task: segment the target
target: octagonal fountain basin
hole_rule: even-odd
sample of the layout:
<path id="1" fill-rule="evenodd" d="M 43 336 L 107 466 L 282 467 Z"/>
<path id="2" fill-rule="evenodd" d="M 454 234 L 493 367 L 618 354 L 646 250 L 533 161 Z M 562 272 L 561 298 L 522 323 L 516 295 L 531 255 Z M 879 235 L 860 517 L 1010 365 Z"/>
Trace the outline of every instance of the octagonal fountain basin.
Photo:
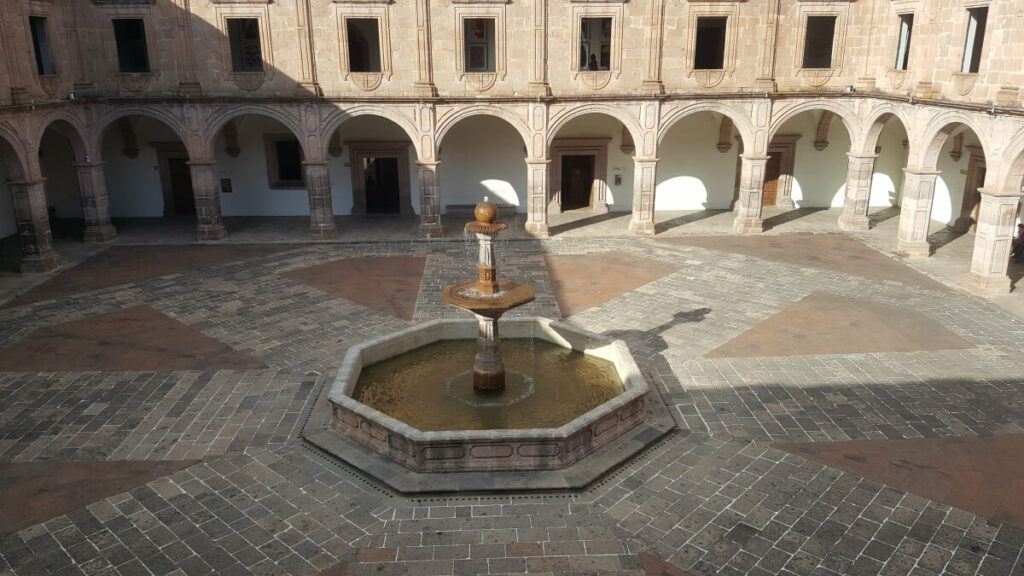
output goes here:
<path id="1" fill-rule="evenodd" d="M 547 470 L 568 467 L 642 422 L 645 418 L 644 401 L 649 388 L 623 342 L 544 318 L 510 318 L 501 321 L 502 352 L 507 372 L 505 389 L 499 392 L 474 392 L 471 367 L 477 347 L 478 321 L 470 319 L 449 319 L 426 322 L 349 349 L 329 396 L 333 413 L 331 428 L 411 469 L 422 472 L 493 470 Z"/>

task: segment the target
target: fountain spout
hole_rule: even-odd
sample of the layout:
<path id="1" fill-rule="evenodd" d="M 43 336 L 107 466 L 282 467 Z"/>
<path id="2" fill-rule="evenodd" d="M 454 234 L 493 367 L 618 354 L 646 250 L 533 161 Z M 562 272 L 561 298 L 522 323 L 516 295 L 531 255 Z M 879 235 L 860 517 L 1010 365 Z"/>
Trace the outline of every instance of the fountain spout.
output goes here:
<path id="1" fill-rule="evenodd" d="M 474 212 L 475 220 L 465 225 L 466 231 L 475 234 L 479 243 L 478 279 L 466 281 L 444 287 L 442 297 L 446 303 L 471 312 L 476 316 L 479 322 L 478 350 L 474 361 L 473 372 L 474 390 L 481 393 L 499 393 L 505 388 L 505 370 L 501 355 L 497 321 L 505 312 L 534 300 L 534 291 L 530 285 L 498 278 L 493 239 L 508 226 L 497 221 L 497 207 L 486 200 L 476 205 Z"/>

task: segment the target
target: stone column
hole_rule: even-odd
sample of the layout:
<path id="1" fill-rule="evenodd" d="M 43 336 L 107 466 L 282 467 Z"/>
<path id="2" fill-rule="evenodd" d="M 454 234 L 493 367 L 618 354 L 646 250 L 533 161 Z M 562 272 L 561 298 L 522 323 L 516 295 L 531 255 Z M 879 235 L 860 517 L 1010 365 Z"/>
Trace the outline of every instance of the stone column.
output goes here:
<path id="1" fill-rule="evenodd" d="M 419 229 L 421 237 L 432 238 L 440 238 L 444 235 L 441 223 L 440 187 L 438 171 L 440 162 L 417 162 L 420 184 L 420 213 L 421 221 Z"/>
<path id="2" fill-rule="evenodd" d="M 53 248 L 45 192 L 45 180 L 16 180 L 9 183 L 13 198 L 15 215 L 22 248 L 22 257 L 19 269 L 23 272 L 37 273 L 54 271 L 60 265 L 59 258 Z"/>
<path id="3" fill-rule="evenodd" d="M 305 181 L 309 199 L 310 238 L 316 240 L 325 240 L 334 239 L 337 235 L 333 212 L 331 183 L 328 162 L 303 162 Z"/>
<path id="4" fill-rule="evenodd" d="M 849 159 L 844 204 L 839 220 L 840 228 L 853 231 L 863 231 L 869 229 L 868 214 L 870 194 L 875 162 L 877 155 L 864 155 L 848 154 Z"/>
<path id="5" fill-rule="evenodd" d="M 743 154 L 741 158 L 741 167 L 740 180 L 737 200 L 734 208 L 735 216 L 733 227 L 734 231 L 741 234 L 759 233 L 763 231 L 762 210 L 762 194 L 764 182 L 765 169 L 769 156 Z"/>
<path id="6" fill-rule="evenodd" d="M 106 185 L 103 162 L 73 164 L 77 170 L 85 227 L 83 238 L 83 242 L 88 243 L 106 242 L 114 239 L 117 234 L 115 227 L 111 223 L 109 208 L 109 200 Z"/>
<path id="7" fill-rule="evenodd" d="M 967 284 L 970 290 L 981 295 L 1005 294 L 1010 292 L 1010 280 L 1006 273 L 1015 229 L 1018 206 L 1021 200 L 1020 193 L 1002 193 L 981 188 L 981 204 L 979 212 L 970 273 Z"/>
<path id="8" fill-rule="evenodd" d="M 544 238 L 549 236 L 547 208 L 548 196 L 548 174 L 550 159 L 532 159 L 527 161 L 528 172 L 527 187 L 527 214 L 526 231 L 534 237 Z"/>
<path id="9" fill-rule="evenodd" d="M 900 218 L 898 227 L 896 251 L 901 254 L 913 258 L 929 257 L 930 253 L 928 237 L 935 183 L 939 172 L 905 168 Z"/>
<path id="10" fill-rule="evenodd" d="M 657 158 L 634 158 L 633 199 L 633 212 L 628 228 L 629 233 L 636 236 L 653 236 L 655 232 L 654 212 Z"/>
<path id="11" fill-rule="evenodd" d="M 215 161 L 190 161 L 188 165 L 191 173 L 196 212 L 196 236 L 198 241 L 220 241 L 227 235 L 222 219 L 220 195 L 214 172 L 216 165 Z"/>

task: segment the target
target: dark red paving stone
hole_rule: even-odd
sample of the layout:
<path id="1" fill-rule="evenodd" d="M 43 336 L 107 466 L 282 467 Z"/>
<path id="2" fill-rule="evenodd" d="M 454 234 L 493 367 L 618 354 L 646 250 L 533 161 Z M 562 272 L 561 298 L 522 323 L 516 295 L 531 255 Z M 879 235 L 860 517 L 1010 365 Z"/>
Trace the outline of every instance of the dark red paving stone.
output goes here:
<path id="1" fill-rule="evenodd" d="M 679 568 L 673 565 L 667 563 L 650 554 L 640 552 L 639 556 L 641 560 L 643 569 L 647 576 L 691 576 Z"/>
<path id="2" fill-rule="evenodd" d="M 0 371 L 26 372 L 57 371 L 145 371 L 168 370 L 253 369 L 266 368 L 265 364 L 148 306 L 142 305 L 38 329 L 6 348 L 0 350 Z"/>
<path id="3" fill-rule="evenodd" d="M 775 447 L 819 463 L 842 469 L 902 491 L 911 493 L 969 511 L 984 517 L 1024 528 L 1024 433 L 975 438 L 949 438 L 796 443 L 776 443 Z"/>
<path id="4" fill-rule="evenodd" d="M 192 465 L 198 461 L 132 461 L 0 463 L 0 536 L 12 533 L 84 507 L 89 504 L 134 488 Z"/>
<path id="5" fill-rule="evenodd" d="M 813 293 L 783 310 L 705 355 L 710 358 L 819 355 L 964 349 L 975 347 L 971 342 L 951 332 L 940 323 L 922 314 L 902 308 L 825 293 Z"/>
<path id="6" fill-rule="evenodd" d="M 562 316 L 570 316 L 613 299 L 677 271 L 681 267 L 672 263 L 615 252 L 578 255 L 545 255 L 545 262 Z"/>
<path id="7" fill-rule="evenodd" d="M 342 259 L 285 272 L 281 276 L 357 303 L 372 309 L 406 320 L 412 320 L 427 257 L 367 257 Z"/>
<path id="8" fill-rule="evenodd" d="M 870 279 L 895 281 L 912 286 L 931 290 L 946 291 L 947 287 L 893 258 L 889 257 L 846 235 L 832 234 L 804 234 L 806 235 L 696 236 L 658 238 L 658 241 L 676 245 L 691 246 L 778 261 L 805 267 L 817 268 Z"/>
<path id="9" fill-rule="evenodd" d="M 17 306 L 94 290 L 141 281 L 171 274 L 180 273 L 252 258 L 261 257 L 297 247 L 293 245 L 225 245 L 130 246 L 114 246 L 53 277 L 7 303 L 5 307 Z"/>

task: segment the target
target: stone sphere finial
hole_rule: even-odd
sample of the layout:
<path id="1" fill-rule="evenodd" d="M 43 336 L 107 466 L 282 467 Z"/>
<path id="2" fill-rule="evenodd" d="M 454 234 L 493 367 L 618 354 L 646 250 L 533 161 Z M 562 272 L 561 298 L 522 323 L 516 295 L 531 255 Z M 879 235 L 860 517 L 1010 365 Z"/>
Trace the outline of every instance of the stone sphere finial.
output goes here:
<path id="1" fill-rule="evenodd" d="M 475 207 L 474 214 L 476 222 L 483 224 L 493 224 L 497 217 L 497 207 L 486 199 L 482 202 L 478 203 Z"/>

